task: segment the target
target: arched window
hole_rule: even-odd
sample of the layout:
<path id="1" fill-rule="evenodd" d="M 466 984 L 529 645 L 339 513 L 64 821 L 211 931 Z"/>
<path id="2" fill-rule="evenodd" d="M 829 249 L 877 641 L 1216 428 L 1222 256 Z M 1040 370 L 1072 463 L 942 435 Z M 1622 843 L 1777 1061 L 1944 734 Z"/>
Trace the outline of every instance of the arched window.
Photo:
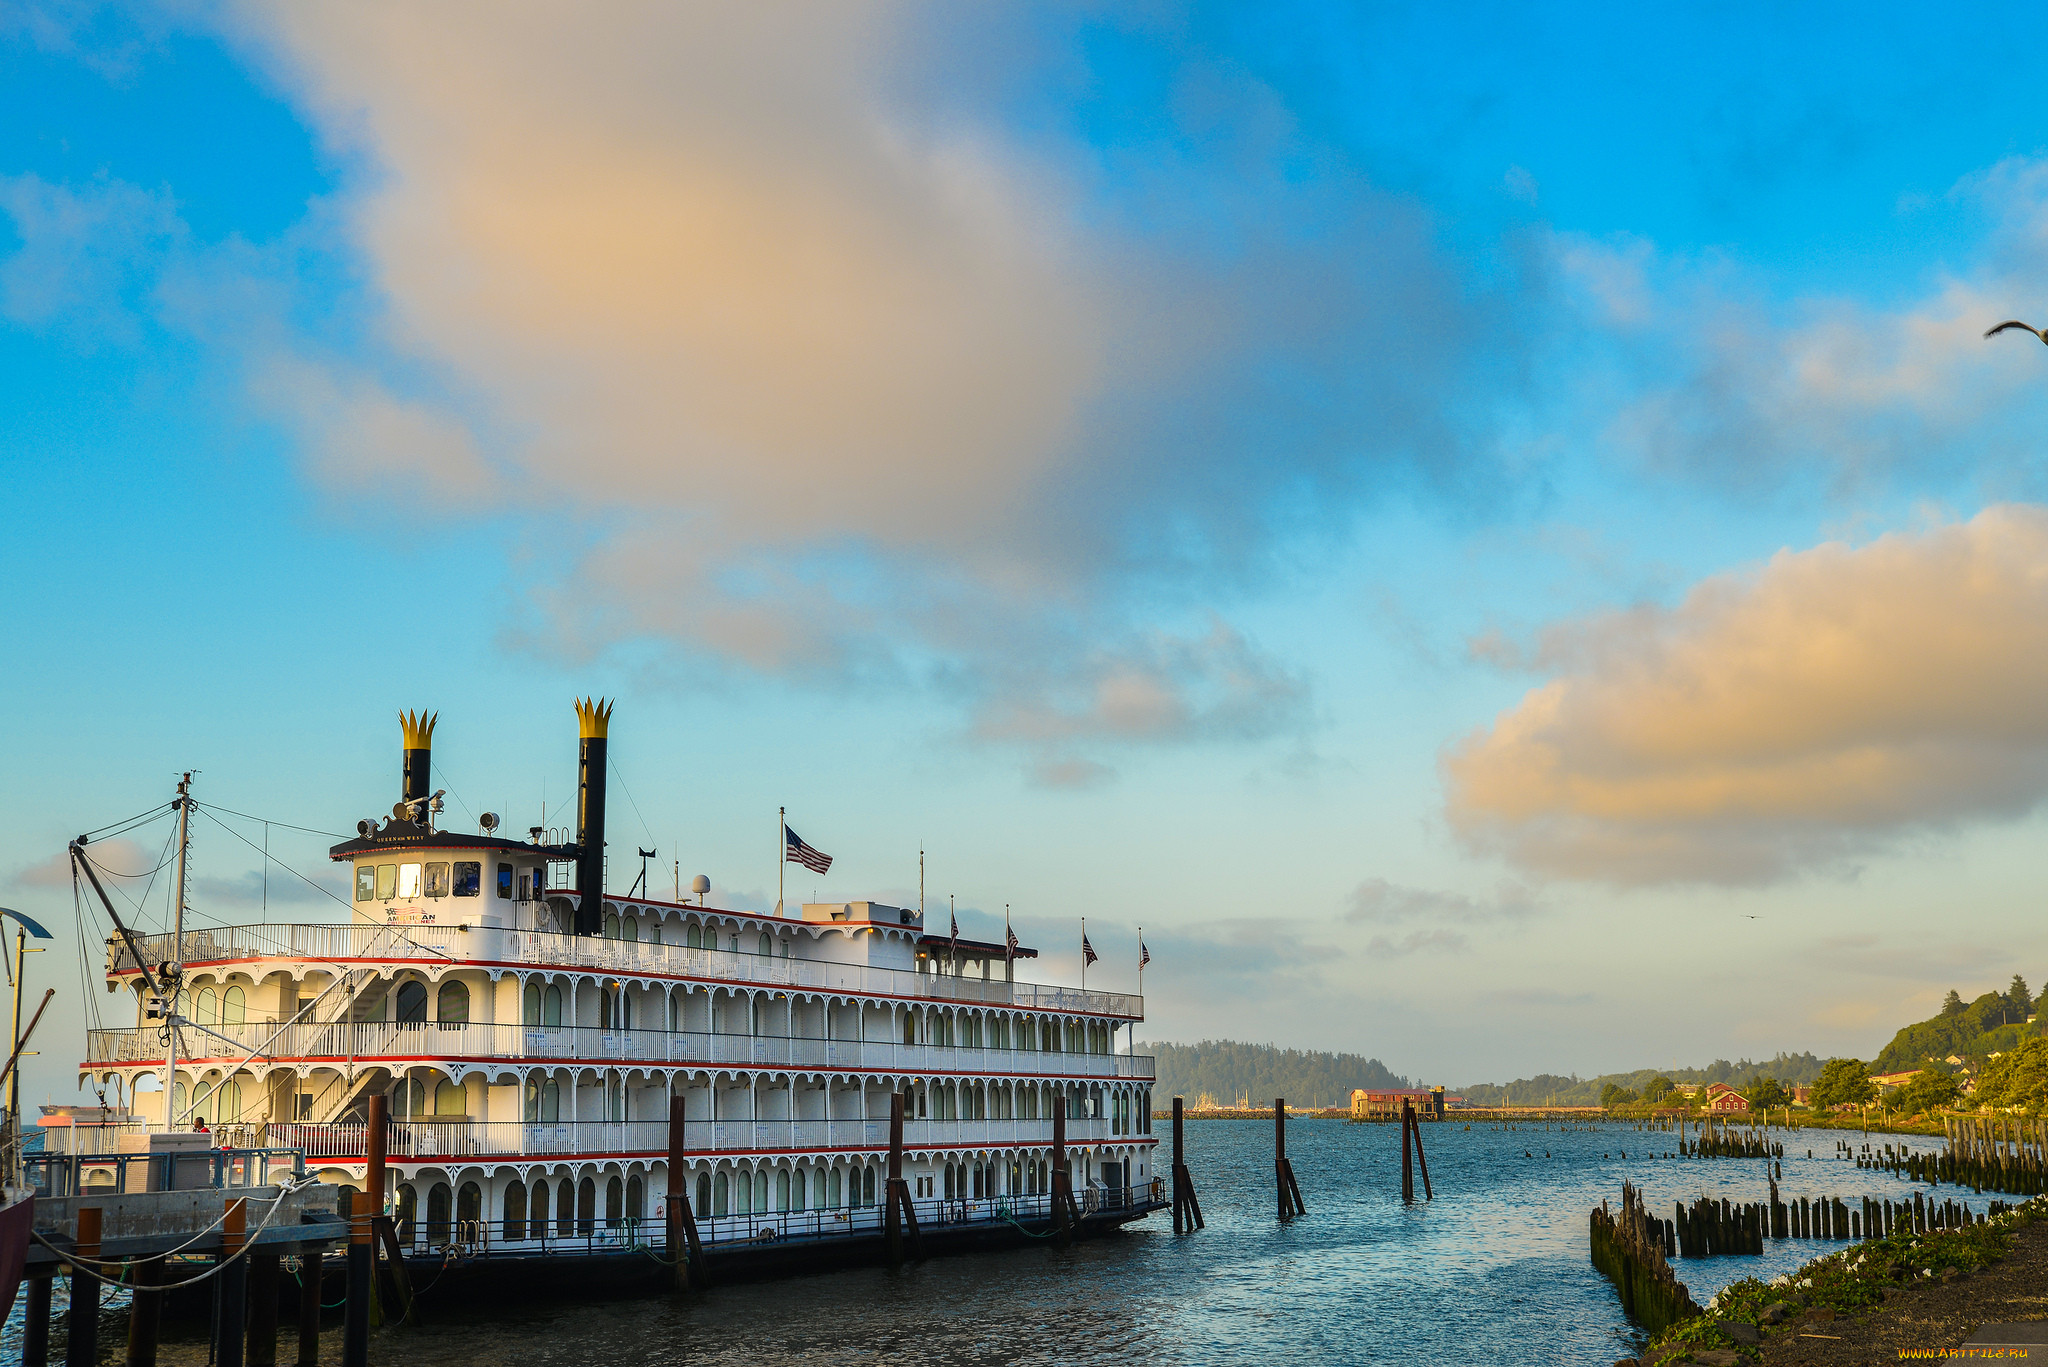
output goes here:
<path id="1" fill-rule="evenodd" d="M 451 980 L 443 983 L 439 989 L 436 1001 L 436 1018 L 443 1025 L 467 1024 L 470 1013 L 470 990 L 463 982 Z"/>
<path id="2" fill-rule="evenodd" d="M 221 1024 L 226 1025 L 240 1025 L 246 1023 L 246 995 L 240 986 L 230 986 L 223 992 Z"/>
<path id="3" fill-rule="evenodd" d="M 702 927 L 697 921 L 692 920 L 687 923 L 685 934 L 685 947 L 692 949 L 698 949 L 703 947 Z"/>
<path id="4" fill-rule="evenodd" d="M 417 1190 L 412 1184 L 402 1184 L 398 1190 L 394 1222 L 397 1235 L 401 1243 L 412 1243 L 416 1232 L 417 1208 Z"/>
<path id="5" fill-rule="evenodd" d="M 957 1182 L 955 1164 L 947 1163 L 944 1170 L 944 1197 L 948 1200 L 956 1199 L 956 1186 Z"/>
<path id="6" fill-rule="evenodd" d="M 806 1195 L 807 1175 L 804 1169 L 798 1168 L 793 1175 L 793 1185 L 791 1209 L 798 1211 L 804 1210 L 806 1206 Z"/>
<path id="7" fill-rule="evenodd" d="M 728 1175 L 721 1171 L 715 1175 L 713 1193 L 713 1216 L 723 1216 L 728 1213 L 730 1201 L 730 1187 Z"/>
<path id="8" fill-rule="evenodd" d="M 862 1205 L 872 1207 L 876 1202 L 876 1187 L 877 1169 L 873 1167 L 868 1167 L 865 1172 L 863 1182 Z"/>
<path id="9" fill-rule="evenodd" d="M 575 1215 L 574 1211 L 575 1195 L 574 1184 L 570 1179 L 564 1178 L 559 1183 L 557 1189 L 556 1216 L 556 1234 L 561 1237 L 571 1237 L 575 1232 Z"/>
<path id="10" fill-rule="evenodd" d="M 666 1015 L 667 1023 L 666 1027 L 669 1032 L 674 1032 L 678 1030 L 679 1024 L 680 993 L 671 992 L 666 995 Z"/>
<path id="11" fill-rule="evenodd" d="M 615 1175 L 607 1179 L 605 1194 L 605 1223 L 607 1227 L 617 1227 L 623 1222 L 624 1214 L 623 1201 L 624 1197 L 622 1180 Z"/>
<path id="12" fill-rule="evenodd" d="M 594 1180 L 586 1176 L 577 1185 L 577 1209 L 578 1233 L 584 1235 L 594 1232 L 596 1225 L 596 1202 L 597 1198 Z"/>
<path id="13" fill-rule="evenodd" d="M 755 1182 L 750 1174 L 744 1171 L 735 1173 L 734 1183 L 735 1189 L 735 1213 L 741 1215 L 751 1215 L 754 1211 Z"/>
<path id="14" fill-rule="evenodd" d="M 429 1242 L 444 1243 L 449 1241 L 452 1213 L 451 1204 L 452 1192 L 446 1183 L 435 1182 L 430 1188 L 427 1202 L 426 1235 Z"/>
<path id="15" fill-rule="evenodd" d="M 195 1021 L 201 1025 L 213 1025 L 218 1023 L 219 1001 L 217 992 L 210 986 L 198 992 L 195 1009 Z"/>
<path id="16" fill-rule="evenodd" d="M 473 1181 L 465 1181 L 459 1189 L 457 1195 L 455 1217 L 457 1221 L 471 1227 L 463 1232 L 464 1241 L 474 1240 L 478 1233 L 473 1227 L 483 1219 L 483 1197 L 481 1185 Z"/>
<path id="17" fill-rule="evenodd" d="M 441 1117 L 462 1117 L 468 1114 L 467 1092 L 461 1083 L 444 1080 L 437 1083 L 434 1096 L 434 1114 Z"/>
<path id="18" fill-rule="evenodd" d="M 639 942 L 639 924 L 636 918 L 627 917 L 621 920 L 621 938 L 628 942 Z"/>
<path id="19" fill-rule="evenodd" d="M 400 1079 L 394 1083 L 390 1096 L 391 1113 L 398 1119 L 415 1119 L 427 1112 L 426 1098 L 427 1094 L 423 1083 L 418 1079 Z"/>
<path id="20" fill-rule="evenodd" d="M 522 1240 L 526 1238 L 527 1196 L 525 1185 L 515 1178 L 506 1186 L 503 1199 L 503 1237 L 507 1240 Z M 544 1192 L 537 1187 L 536 1198 L 544 1201 Z"/>
<path id="21" fill-rule="evenodd" d="M 786 1169 L 778 1169 L 775 1180 L 776 1196 L 775 1211 L 786 1212 L 790 1210 L 791 1190 L 790 1172 Z"/>
<path id="22" fill-rule="evenodd" d="M 758 954 L 764 957 L 773 957 L 774 948 L 772 938 L 768 933 L 763 933 L 759 936 L 758 947 Z"/>
<path id="23" fill-rule="evenodd" d="M 711 1211 L 711 1179 L 709 1174 L 700 1172 L 697 1178 L 695 1200 L 693 1214 L 699 1217 L 708 1217 Z"/>
<path id="24" fill-rule="evenodd" d="M 214 1121 L 213 1108 L 214 1083 L 202 1080 L 197 1086 L 193 1100 L 192 1117 L 195 1121 L 204 1120 L 210 1124 Z"/>
<path id="25" fill-rule="evenodd" d="M 628 1179 L 626 1186 L 625 1218 L 630 1222 L 638 1222 L 644 1217 L 644 1185 L 642 1177 L 636 1174 Z"/>
<path id="26" fill-rule="evenodd" d="M 616 940 L 620 938 L 620 921 L 616 913 L 607 912 L 603 917 L 602 937 Z"/>
<path id="27" fill-rule="evenodd" d="M 395 1018 L 398 1023 L 424 1023 L 427 1019 L 427 991 L 425 985 L 417 981 L 408 981 L 400 985 L 395 995 Z"/>
<path id="28" fill-rule="evenodd" d="M 908 1045 L 916 1045 L 916 1026 L 915 1013 L 907 1011 L 904 1015 L 903 1022 L 903 1044 Z"/>
<path id="29" fill-rule="evenodd" d="M 545 1028 L 558 1028 L 562 1025 L 563 1007 L 563 995 L 560 986 L 551 984 L 545 989 L 541 1024 Z"/>
<path id="30" fill-rule="evenodd" d="M 215 1102 L 217 1120 L 222 1123 L 235 1123 L 241 1119 L 242 1096 L 239 1082 L 229 1078 L 221 1084 L 216 1094 Z"/>

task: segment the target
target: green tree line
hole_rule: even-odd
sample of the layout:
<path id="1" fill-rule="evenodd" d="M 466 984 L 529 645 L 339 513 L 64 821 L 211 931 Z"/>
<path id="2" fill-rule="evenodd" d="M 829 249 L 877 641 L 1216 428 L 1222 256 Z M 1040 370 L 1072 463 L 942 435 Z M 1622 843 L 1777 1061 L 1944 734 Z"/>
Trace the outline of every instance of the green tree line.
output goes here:
<path id="1" fill-rule="evenodd" d="M 1218 1104 L 1233 1104 L 1243 1096 L 1256 1106 L 1269 1106 L 1275 1098 L 1284 1098 L 1292 1105 L 1347 1106 L 1353 1088 L 1382 1089 L 1410 1086 L 1409 1081 L 1391 1072 L 1380 1060 L 1355 1054 L 1308 1051 L 1226 1040 L 1205 1040 L 1195 1044 L 1162 1043 L 1139 1046 L 1154 1056 L 1158 1072 L 1153 1094 L 1155 1110 L 1167 1108 L 1173 1095 L 1183 1095 L 1191 1105 L 1206 1093 Z"/>

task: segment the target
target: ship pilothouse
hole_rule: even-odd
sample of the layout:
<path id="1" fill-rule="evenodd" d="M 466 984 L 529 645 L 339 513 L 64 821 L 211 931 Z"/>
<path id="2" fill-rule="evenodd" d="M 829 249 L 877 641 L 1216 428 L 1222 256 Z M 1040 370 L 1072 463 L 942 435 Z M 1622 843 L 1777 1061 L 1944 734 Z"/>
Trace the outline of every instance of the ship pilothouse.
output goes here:
<path id="1" fill-rule="evenodd" d="M 1062 1124 L 1070 1185 L 1092 1207 L 1141 1214 L 1155 1203 L 1150 1060 L 1119 1049 L 1143 1012 L 1136 996 L 1018 981 L 1016 969 L 1035 950 L 928 934 L 919 911 L 871 901 L 809 903 L 768 913 L 718 908 L 702 879 L 690 901 L 608 893 L 603 886 L 609 704 L 579 701 L 579 795 L 575 832 L 532 829 L 513 839 L 485 812 L 474 834 L 444 829 L 431 775 L 434 715 L 404 713 L 401 793 L 388 818 L 363 821 L 329 856 L 348 869 L 349 921 L 212 928 L 109 944 L 108 987 L 133 994 L 136 1027 L 91 1032 L 82 1074 L 127 1101 L 139 1128 L 226 1131 L 235 1143 L 301 1148 L 323 1180 L 356 1189 L 364 1182 L 368 1099 L 387 1097 L 393 1216 L 409 1244 L 500 1253 L 634 1244 L 673 1188 L 712 1240 L 825 1237 L 878 1225 L 893 1096 L 903 1096 L 903 1174 L 932 1221 L 1003 1221 L 1028 1212 L 1053 1191 L 1054 1127 Z M 170 965 L 179 987 L 171 1020 L 156 1020 L 139 955 L 153 972 Z M 671 1099 L 682 1099 L 685 1173 L 670 1187 Z"/>

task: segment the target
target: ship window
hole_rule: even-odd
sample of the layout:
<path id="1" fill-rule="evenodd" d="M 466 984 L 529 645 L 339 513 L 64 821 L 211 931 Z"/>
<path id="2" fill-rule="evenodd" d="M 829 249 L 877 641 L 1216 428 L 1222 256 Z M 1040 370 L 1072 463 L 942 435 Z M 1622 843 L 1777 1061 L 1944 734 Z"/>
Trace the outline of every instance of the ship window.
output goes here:
<path id="1" fill-rule="evenodd" d="M 375 866 L 370 864 L 361 864 L 356 866 L 355 900 L 359 902 L 373 900 L 375 893 L 376 873 Z"/>
<path id="2" fill-rule="evenodd" d="M 524 990 L 523 1003 L 522 1023 L 527 1026 L 539 1026 L 541 1017 L 541 986 L 535 982 L 529 982 Z"/>
<path id="3" fill-rule="evenodd" d="M 870 1167 L 865 1170 L 863 1186 L 862 1205 L 873 1207 L 876 1201 L 876 1181 L 877 1171 L 874 1167 Z"/>
<path id="4" fill-rule="evenodd" d="M 427 1205 L 427 1229 L 429 1241 L 446 1242 L 448 1238 L 447 1231 L 451 1216 L 451 1191 L 447 1184 L 437 1182 L 430 1187 Z"/>
<path id="5" fill-rule="evenodd" d="M 449 864 L 442 862 L 424 864 L 424 894 L 428 897 L 435 898 L 447 896 L 449 891 Z"/>
<path id="6" fill-rule="evenodd" d="M 516 1179 L 507 1184 L 503 1199 L 504 1221 L 502 1237 L 508 1240 L 523 1240 L 526 1236 L 526 1187 Z"/>
<path id="7" fill-rule="evenodd" d="M 829 1188 L 827 1196 L 827 1208 L 834 1209 L 839 1208 L 842 1202 L 842 1175 L 839 1169 L 835 1167 L 829 1172 Z"/>
<path id="8" fill-rule="evenodd" d="M 463 1183 L 458 1192 L 456 1207 L 457 1220 L 471 1222 L 479 1221 L 482 1216 L 482 1190 L 479 1184 L 472 1181 Z M 470 1238 L 476 1237 L 471 1233 Z"/>
<path id="9" fill-rule="evenodd" d="M 562 1025 L 563 995 L 559 985 L 551 985 L 546 988 L 543 998 L 542 1025 L 546 1028 L 558 1028 Z"/>
<path id="10" fill-rule="evenodd" d="M 523 901 L 532 900 L 530 890 L 531 886 L 530 875 L 526 873 L 520 873 L 518 881 L 518 900 Z"/>
<path id="11" fill-rule="evenodd" d="M 468 987 L 459 981 L 451 981 L 443 984 L 437 993 L 436 1012 L 437 1020 L 444 1025 L 464 1024 L 468 1022 L 470 1009 L 470 995 Z"/>
<path id="12" fill-rule="evenodd" d="M 463 897 L 475 897 L 480 895 L 481 863 L 474 861 L 455 862 L 452 867 L 453 883 L 453 895 Z"/>
<path id="13" fill-rule="evenodd" d="M 394 864 L 381 864 L 376 867 L 376 880 L 377 898 L 381 900 L 389 900 L 397 895 L 398 866 Z"/>
<path id="14" fill-rule="evenodd" d="M 496 885 L 498 898 L 508 900 L 512 898 L 513 892 L 513 865 L 501 863 L 497 865 L 497 880 Z"/>
<path id="15" fill-rule="evenodd" d="M 680 997 L 672 992 L 667 998 L 667 1029 L 671 1032 L 678 1030 Z"/>
<path id="16" fill-rule="evenodd" d="M 693 1214 L 699 1217 L 708 1217 L 710 1213 L 711 1187 L 710 1174 L 700 1172 L 697 1178 L 696 1191 Z"/>
<path id="17" fill-rule="evenodd" d="M 623 1223 L 624 1218 L 623 1197 L 623 1185 L 619 1177 L 615 1175 L 609 1178 L 606 1185 L 605 1200 L 605 1222 L 608 1227 L 615 1227 Z"/>
<path id="18" fill-rule="evenodd" d="M 625 917 L 620 924 L 621 938 L 630 942 L 637 942 L 639 938 L 639 928 L 637 920 L 631 917 Z"/>
<path id="19" fill-rule="evenodd" d="M 427 992 L 424 984 L 414 981 L 409 981 L 400 985 L 395 995 L 395 1019 L 397 1023 L 424 1023 L 427 1019 Z"/>
<path id="20" fill-rule="evenodd" d="M 412 1184 L 404 1184 L 399 1187 L 395 1217 L 398 1236 L 401 1242 L 412 1242 L 416 1233 L 417 1209 L 417 1190 Z"/>
<path id="21" fill-rule="evenodd" d="M 729 1195 L 729 1181 L 726 1173 L 720 1172 L 715 1176 L 713 1199 L 713 1215 L 722 1217 L 728 1213 Z"/>
<path id="22" fill-rule="evenodd" d="M 356 995 L 352 1011 L 352 1018 L 358 1023 L 380 1021 L 384 1019 L 387 984 L 381 981 L 374 981 L 368 984 Z"/>
<path id="23" fill-rule="evenodd" d="M 460 1117 L 468 1114 L 467 1092 L 461 1084 L 443 1080 L 435 1088 L 434 1114 L 444 1117 Z"/>
<path id="24" fill-rule="evenodd" d="M 702 929 L 699 923 L 691 921 L 686 928 L 685 943 L 687 948 L 698 949 L 703 947 Z"/>
<path id="25" fill-rule="evenodd" d="M 627 1181 L 626 1202 L 626 1216 L 629 1221 L 639 1221 L 644 1215 L 644 1184 L 641 1177 L 635 1175 Z"/>
<path id="26" fill-rule="evenodd" d="M 400 1081 L 393 1089 L 392 1100 L 398 1115 L 402 1118 L 415 1119 L 426 1113 L 426 1093 L 424 1084 L 417 1078 Z"/>
<path id="27" fill-rule="evenodd" d="M 773 957 L 773 940 L 768 934 L 764 933 L 759 937 L 758 952 L 763 957 Z"/>
<path id="28" fill-rule="evenodd" d="M 197 995 L 194 1019 L 200 1026 L 218 1024 L 218 997 L 214 989 L 210 987 L 202 990 Z"/>
<path id="29" fill-rule="evenodd" d="M 566 1237 L 574 1233 L 574 1188 L 571 1180 L 565 1179 L 559 1183 L 557 1191 L 556 1222 L 557 1234 Z"/>
<path id="30" fill-rule="evenodd" d="M 231 986 L 223 992 L 220 1018 L 222 1025 L 239 1025 L 246 1023 L 246 995 L 240 986 Z"/>
<path id="31" fill-rule="evenodd" d="M 605 938 L 618 939 L 620 935 L 619 919 L 616 914 L 607 913 L 604 917 L 602 933 Z"/>
<path id="32" fill-rule="evenodd" d="M 593 1178 L 586 1177 L 578 1184 L 577 1199 L 577 1216 L 579 1224 L 579 1232 L 587 1235 L 594 1230 L 596 1218 L 596 1193 Z"/>
<path id="33" fill-rule="evenodd" d="M 212 1099 L 213 1083 L 201 1081 L 197 1086 L 192 1105 L 192 1117 L 195 1123 L 209 1119 L 209 1110 Z"/>
<path id="34" fill-rule="evenodd" d="M 406 863 L 399 866 L 397 895 L 402 898 L 415 898 L 420 897 L 423 865 L 416 863 Z"/>

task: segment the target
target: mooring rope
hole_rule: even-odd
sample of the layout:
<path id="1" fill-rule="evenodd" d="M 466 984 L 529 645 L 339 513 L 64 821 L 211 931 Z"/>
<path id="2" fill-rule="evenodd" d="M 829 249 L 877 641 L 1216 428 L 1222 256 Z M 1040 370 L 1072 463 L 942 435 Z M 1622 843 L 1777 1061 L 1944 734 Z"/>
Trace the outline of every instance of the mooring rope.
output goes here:
<path id="1" fill-rule="evenodd" d="M 32 1230 L 31 1238 L 55 1254 L 74 1270 L 106 1285 L 127 1290 L 168 1291 L 194 1285 L 211 1277 L 251 1251 L 255 1238 L 265 1230 L 282 1210 L 286 1198 L 303 1187 L 314 1184 L 318 1179 L 308 1178 L 296 1184 L 283 1185 L 278 1197 L 271 1202 L 269 1211 L 255 1229 L 245 1236 L 245 1242 L 234 1254 L 213 1264 L 207 1271 L 185 1281 L 138 1286 L 117 1276 L 109 1277 L 94 1269 L 98 1267 L 127 1267 L 130 1262 L 147 1262 L 155 1259 L 109 1260 L 83 1258 L 74 1251 L 59 1248 Z M 199 1237 L 178 1247 L 187 1247 Z M 221 1220 L 227 1218 L 225 1208 Z"/>

